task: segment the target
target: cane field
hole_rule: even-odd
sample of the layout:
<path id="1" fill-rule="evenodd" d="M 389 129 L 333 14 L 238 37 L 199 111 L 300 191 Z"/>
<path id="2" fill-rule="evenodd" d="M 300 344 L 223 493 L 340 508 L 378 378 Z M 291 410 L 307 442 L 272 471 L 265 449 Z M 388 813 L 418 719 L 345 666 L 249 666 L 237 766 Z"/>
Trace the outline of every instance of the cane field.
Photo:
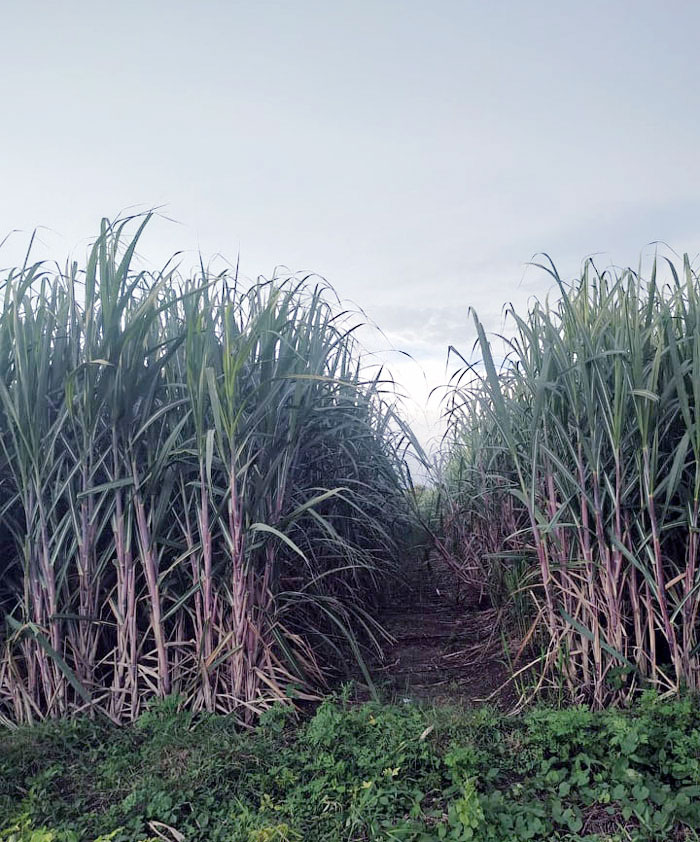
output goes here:
<path id="1" fill-rule="evenodd" d="M 363 349 L 361 312 L 347 309 L 324 280 L 309 274 L 242 280 L 234 269 L 181 271 L 176 257 L 161 269 L 145 268 L 138 252 L 151 218 L 147 215 L 103 222 L 83 262 L 26 262 L 0 274 L 0 842 L 432 842 L 436 840 L 643 842 L 700 838 L 700 278 L 688 257 L 652 260 L 642 269 L 600 269 L 589 259 L 573 281 L 543 258 L 551 292 L 521 309 L 505 306 L 503 336 L 491 335 L 475 312 L 464 313 L 465 347 L 443 349 L 450 370 L 439 396 L 445 430 L 439 449 L 427 454 L 404 419 L 400 384 Z"/>

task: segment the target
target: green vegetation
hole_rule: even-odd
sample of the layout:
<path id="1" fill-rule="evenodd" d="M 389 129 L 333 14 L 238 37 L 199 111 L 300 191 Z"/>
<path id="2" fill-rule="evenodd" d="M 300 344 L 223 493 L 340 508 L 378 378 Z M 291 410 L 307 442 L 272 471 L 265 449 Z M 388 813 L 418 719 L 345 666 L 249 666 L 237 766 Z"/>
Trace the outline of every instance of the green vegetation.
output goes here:
<path id="1" fill-rule="evenodd" d="M 172 698 L 154 705 L 131 726 L 119 728 L 82 718 L 5 731 L 0 738 L 0 814 L 6 818 L 2 842 L 91 842 L 101 834 L 115 842 L 133 842 L 151 837 L 192 842 L 267 842 L 278 840 L 379 842 L 453 840 L 599 840 L 695 839 L 700 823 L 700 710 L 694 700 L 664 702 L 647 694 L 633 713 L 536 709 L 521 717 L 505 717 L 487 709 L 464 711 L 370 704 L 352 707 L 340 699 L 325 701 L 309 721 L 295 722 L 288 708 L 276 707 L 264 714 L 255 730 L 243 734 L 232 727 L 231 718 L 179 710 Z"/>
<path id="2" fill-rule="evenodd" d="M 400 425 L 383 395 L 391 393 L 380 372 L 366 370 L 352 334 L 357 322 L 332 306 L 332 296 L 320 280 L 287 278 L 241 286 L 233 275 L 207 272 L 183 279 L 171 265 L 154 274 L 131 267 L 147 218 L 105 223 L 83 269 L 72 263 L 63 273 L 38 263 L 11 270 L 0 285 L 0 615 L 0 721 L 25 722 L 82 711 L 101 712 L 117 723 L 137 719 L 149 699 L 179 693 L 193 710 L 231 712 L 248 721 L 276 700 L 312 697 L 325 686 L 329 668 L 362 658 L 362 646 L 380 647 L 382 631 L 368 611 L 379 585 L 399 557 L 411 524 Z"/>
<path id="3" fill-rule="evenodd" d="M 552 690 L 560 698 L 598 706 L 629 701 L 638 689 L 649 685 L 673 694 L 683 687 L 697 689 L 700 679 L 700 564 L 698 540 L 700 518 L 700 280 L 686 257 L 679 269 L 667 264 L 668 284 L 660 283 L 655 262 L 648 282 L 631 270 L 599 273 L 589 261 L 580 280 L 569 286 L 549 267 L 558 287 L 555 303 L 535 301 L 525 316 L 509 311 L 515 332 L 500 368 L 481 324 L 475 316 L 482 362 L 461 371 L 449 406 L 453 447 L 447 478 L 449 500 L 447 548 L 468 574 L 488 583 L 494 602 L 509 601 L 524 641 L 512 664 L 516 671 L 537 667 L 534 690 Z"/>
<path id="4" fill-rule="evenodd" d="M 332 842 L 431 842 L 437 840 L 609 842 L 699 839 L 700 817 L 700 552 L 700 280 L 685 259 L 680 273 L 670 263 L 668 284 L 629 271 L 598 273 L 590 262 L 578 282 L 566 286 L 555 272 L 557 302 L 534 302 L 525 317 L 510 311 L 516 331 L 501 366 L 475 315 L 481 360 L 457 373 L 448 407 L 449 451 L 443 484 L 413 489 L 403 456 L 412 435 L 392 410 L 392 384 L 364 366 L 353 315 L 339 310 L 328 287 L 312 278 L 278 278 L 242 286 L 235 275 L 205 269 L 184 278 L 170 265 L 153 274 L 133 267 L 147 217 L 104 224 L 84 268 L 24 264 L 0 283 L 0 726 L 0 842 Z M 313 705 L 353 666 L 372 687 L 365 655 L 379 655 L 387 637 L 374 610 L 381 588 L 411 567 L 428 577 L 438 553 L 442 566 L 508 611 L 492 611 L 522 700 L 552 703 L 511 717 L 489 710 L 350 703 L 350 691 Z M 406 574 L 398 595 L 413 598 Z"/>

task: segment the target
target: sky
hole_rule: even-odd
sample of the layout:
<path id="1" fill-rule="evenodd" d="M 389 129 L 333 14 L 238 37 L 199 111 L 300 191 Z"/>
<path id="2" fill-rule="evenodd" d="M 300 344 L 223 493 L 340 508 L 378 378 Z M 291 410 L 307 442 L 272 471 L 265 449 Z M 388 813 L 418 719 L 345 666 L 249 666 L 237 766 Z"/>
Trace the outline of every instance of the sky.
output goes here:
<path id="1" fill-rule="evenodd" d="M 278 266 L 319 273 L 378 329 L 365 331 L 362 343 L 392 370 L 406 395 L 405 411 L 424 442 L 440 434 L 440 403 L 432 389 L 446 382 L 454 366 L 446 354 L 451 344 L 469 356 L 474 339 L 468 308 L 474 307 L 489 330 L 503 330 L 503 306 L 548 293 L 552 280 L 530 264 L 538 253 L 550 254 L 564 278 L 574 277 L 586 256 L 596 255 L 597 264 L 635 265 L 661 242 L 694 259 L 700 250 L 700 3 L 611 0 L 581 3 L 450 0 L 364 0 L 279 2 L 222 0 L 92 2 L 3 0 L 0 157 L 0 241 L 0 267 L 20 261 L 32 231 L 38 227 L 37 257 L 81 259 L 103 216 L 160 207 L 141 248 L 143 260 L 159 264 L 177 250 L 186 266 L 199 258 L 238 261 L 245 277 L 270 276 Z"/>

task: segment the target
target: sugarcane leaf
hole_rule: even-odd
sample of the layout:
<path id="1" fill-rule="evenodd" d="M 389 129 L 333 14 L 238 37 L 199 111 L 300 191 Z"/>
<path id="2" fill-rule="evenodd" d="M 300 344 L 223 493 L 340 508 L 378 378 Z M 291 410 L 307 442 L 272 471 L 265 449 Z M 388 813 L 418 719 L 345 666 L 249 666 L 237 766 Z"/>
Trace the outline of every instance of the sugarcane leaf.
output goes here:
<path id="1" fill-rule="evenodd" d="M 309 561 L 304 553 L 294 542 L 294 541 L 278 529 L 268 524 L 258 522 L 251 524 L 250 529 L 253 532 L 261 532 L 271 534 L 280 539 L 284 543 L 305 561 Z"/>
<path id="2" fill-rule="evenodd" d="M 636 672 L 637 668 L 626 657 L 607 642 L 604 637 L 602 631 L 599 631 L 599 639 L 600 645 L 606 652 L 632 670 Z M 564 620 L 576 629 L 582 635 L 590 641 L 596 640 L 594 633 L 569 614 L 562 608 L 560 608 L 560 613 Z"/>
<path id="3" fill-rule="evenodd" d="M 55 662 L 66 679 L 75 690 L 87 703 L 92 704 L 92 699 L 90 694 L 78 679 L 75 674 L 58 652 L 53 649 L 45 635 L 37 626 L 32 623 L 26 623 L 22 624 L 10 615 L 6 615 L 6 621 L 9 627 L 14 631 L 17 636 L 22 636 L 27 635 L 35 639 L 48 656 Z"/>

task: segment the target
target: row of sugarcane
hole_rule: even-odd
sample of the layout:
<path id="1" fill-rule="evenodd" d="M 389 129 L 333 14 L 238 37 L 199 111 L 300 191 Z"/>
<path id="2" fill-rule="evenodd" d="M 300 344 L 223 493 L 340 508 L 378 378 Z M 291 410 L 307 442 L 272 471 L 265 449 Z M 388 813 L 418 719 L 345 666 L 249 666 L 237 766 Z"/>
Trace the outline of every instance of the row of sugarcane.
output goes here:
<path id="1" fill-rule="evenodd" d="M 402 435 L 381 374 L 365 370 L 348 315 L 340 312 L 326 286 L 313 278 L 287 278 L 244 285 L 233 275 L 202 270 L 185 279 L 171 263 L 158 273 L 138 269 L 136 250 L 149 217 L 104 224 L 83 268 L 72 262 L 63 272 L 38 262 L 7 272 L 0 290 L 0 621 L 0 718 L 15 723 L 80 712 L 101 713 L 120 723 L 136 719 L 150 699 L 176 694 L 194 710 L 234 712 L 246 722 L 275 700 L 312 697 L 327 679 L 329 663 L 346 663 L 350 653 L 363 669 L 366 646 L 380 646 L 382 632 L 366 609 L 396 557 L 407 523 Z"/>
<path id="2" fill-rule="evenodd" d="M 686 257 L 678 268 L 670 261 L 655 261 L 647 280 L 634 270 L 598 272 L 589 260 L 576 283 L 564 283 L 551 263 L 544 266 L 557 284 L 553 300 L 534 301 L 525 315 L 509 309 L 512 328 L 501 364 L 496 362 L 492 344 L 475 314 L 480 361 L 462 367 L 448 405 L 452 450 L 446 478 L 452 520 L 460 524 L 461 533 L 451 532 L 452 550 L 466 569 L 484 572 L 493 599 L 515 605 L 522 643 L 512 656 L 514 675 L 528 676 L 527 688 L 546 689 L 597 706 L 626 701 L 641 688 L 652 686 L 663 692 L 700 688 L 700 565 L 698 541 L 700 525 L 700 280 Z"/>

